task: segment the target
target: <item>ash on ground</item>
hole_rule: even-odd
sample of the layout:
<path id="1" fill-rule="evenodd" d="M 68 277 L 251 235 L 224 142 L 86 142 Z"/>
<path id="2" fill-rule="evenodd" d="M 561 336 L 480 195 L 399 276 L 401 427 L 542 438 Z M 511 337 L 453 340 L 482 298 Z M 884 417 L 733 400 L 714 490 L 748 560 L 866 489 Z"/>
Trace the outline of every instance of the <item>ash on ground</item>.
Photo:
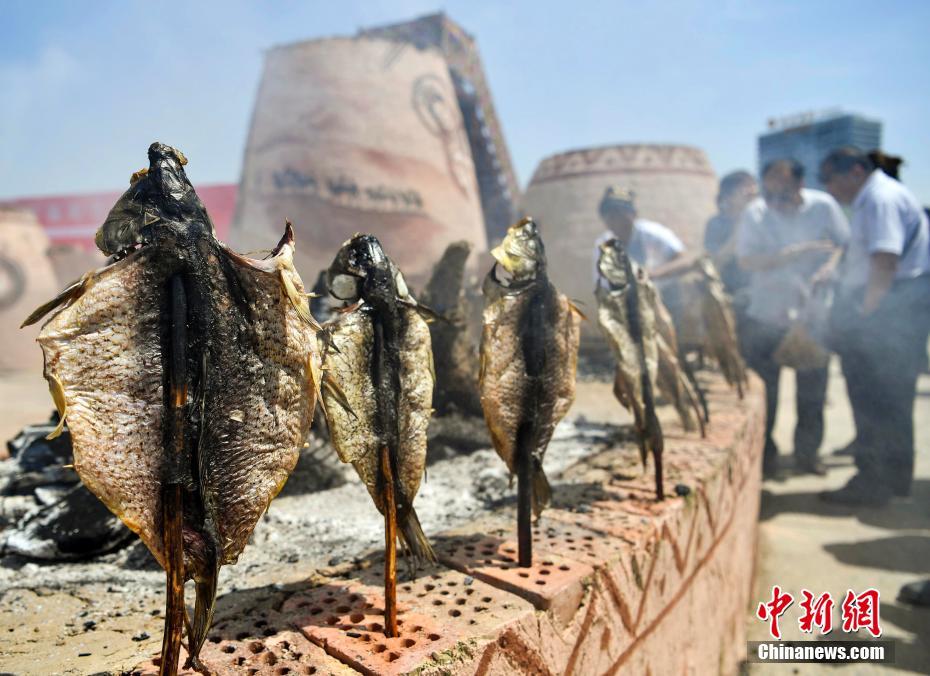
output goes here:
<path id="1" fill-rule="evenodd" d="M 304 579 L 317 570 L 359 560 L 370 550 L 383 547 L 383 521 L 351 466 L 341 463 L 323 435 L 313 435 L 284 489 L 260 522 L 237 565 L 222 568 L 220 593 L 274 582 L 283 583 Z M 0 513 L 8 516 L 0 526 L 0 538 L 5 543 L 0 560 L 0 594 L 19 588 L 64 589 L 72 585 L 97 584 L 144 589 L 153 594 L 161 594 L 165 576 L 143 544 L 125 530 L 127 545 L 117 549 L 119 534 L 111 535 L 110 553 L 82 556 L 30 556 L 30 550 L 16 544 L 31 534 L 27 527 L 40 515 L 49 521 L 48 495 L 59 500 L 80 488 L 73 470 L 63 474 L 71 480 L 61 483 L 62 458 L 54 457 L 48 481 L 32 481 L 30 490 L 0 497 Z M 458 526 L 486 511 L 515 501 L 515 490 L 506 467 L 492 449 L 483 419 L 453 415 L 434 419 L 430 428 L 427 472 L 415 503 L 426 533 L 435 533 Z M 565 468 L 613 443 L 620 428 L 587 422 L 578 416 L 559 425 L 545 457 L 547 475 L 556 479 Z M 0 480 L 6 485 L 23 485 L 23 471 L 15 457 L 0 463 Z M 94 517 L 104 520 L 109 516 L 106 510 L 93 510 Z"/>

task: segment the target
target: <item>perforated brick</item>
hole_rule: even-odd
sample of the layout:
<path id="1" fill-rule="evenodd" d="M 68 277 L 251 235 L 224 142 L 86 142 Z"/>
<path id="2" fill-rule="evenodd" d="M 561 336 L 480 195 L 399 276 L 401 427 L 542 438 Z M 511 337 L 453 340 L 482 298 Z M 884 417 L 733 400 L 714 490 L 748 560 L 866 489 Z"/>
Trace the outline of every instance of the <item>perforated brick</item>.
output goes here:
<path id="1" fill-rule="evenodd" d="M 287 674 L 329 676 L 348 676 L 355 672 L 331 657 L 296 631 L 288 629 L 285 619 L 272 611 L 264 611 L 251 618 L 244 617 L 234 622 L 222 622 L 214 626 L 201 652 L 201 660 L 213 676 L 234 676 L 245 674 L 252 676 L 279 676 Z M 142 676 L 157 676 L 160 658 L 156 657 L 136 667 L 133 673 Z M 179 674 L 186 676 L 195 676 L 197 672 L 183 668 L 188 656 L 187 651 L 182 647 Z"/>
<path id="2" fill-rule="evenodd" d="M 445 650 L 455 643 L 455 638 L 449 635 L 442 620 L 435 614 L 431 616 L 413 612 L 407 603 L 398 602 L 398 624 L 399 636 L 390 638 L 384 635 L 384 603 L 380 592 L 360 584 L 350 584 L 346 586 L 327 584 L 292 596 L 283 606 L 282 613 L 288 616 L 304 635 L 331 655 L 355 669 L 367 674 L 393 674 L 406 673 L 429 659 L 432 653 Z"/>
<path id="3" fill-rule="evenodd" d="M 424 567 L 411 576 L 401 575 L 398 582 L 398 601 L 413 611 L 440 618 L 450 636 L 460 641 L 488 635 L 496 635 L 506 626 L 528 615 L 532 615 L 535 607 L 523 598 L 458 571 L 437 564 Z M 380 556 L 374 558 L 372 566 L 360 573 L 360 581 L 373 587 L 381 582 L 383 560 Z"/>
<path id="4" fill-rule="evenodd" d="M 522 568 L 517 565 L 517 542 L 477 535 L 468 538 L 452 539 L 437 547 L 437 555 L 443 563 L 495 586 L 512 592 L 526 599 L 539 609 L 550 610 L 558 617 L 564 619 L 573 615 L 582 599 L 586 581 L 590 580 L 594 570 L 591 566 L 550 554 L 535 554 L 532 567 Z"/>

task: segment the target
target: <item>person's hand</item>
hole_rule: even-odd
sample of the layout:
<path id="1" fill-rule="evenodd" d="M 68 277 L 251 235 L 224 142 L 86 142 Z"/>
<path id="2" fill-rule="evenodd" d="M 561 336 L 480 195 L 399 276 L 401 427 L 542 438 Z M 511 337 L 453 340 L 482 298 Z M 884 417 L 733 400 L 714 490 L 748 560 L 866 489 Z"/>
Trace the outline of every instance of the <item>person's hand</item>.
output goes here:
<path id="1" fill-rule="evenodd" d="M 825 266 L 816 271 L 809 281 L 814 290 L 823 286 L 831 284 L 836 278 L 836 271 L 835 266 Z"/>

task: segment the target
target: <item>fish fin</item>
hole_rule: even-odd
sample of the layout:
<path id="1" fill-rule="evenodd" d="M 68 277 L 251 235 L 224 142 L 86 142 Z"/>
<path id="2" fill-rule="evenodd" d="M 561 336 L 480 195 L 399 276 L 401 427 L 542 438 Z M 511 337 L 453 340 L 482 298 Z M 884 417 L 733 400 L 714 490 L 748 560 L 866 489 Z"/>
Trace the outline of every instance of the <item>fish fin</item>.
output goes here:
<path id="1" fill-rule="evenodd" d="M 585 313 L 581 310 L 579 306 L 583 304 L 582 302 L 574 299 L 569 299 L 568 303 L 570 311 L 573 312 L 580 317 L 583 321 L 588 321 L 588 318 Z"/>
<path id="2" fill-rule="evenodd" d="M 283 268 L 279 273 L 280 279 L 284 288 L 285 292 L 291 303 L 297 311 L 299 316 L 317 332 L 322 330 L 320 324 L 314 319 L 304 301 L 290 277 Z"/>
<path id="3" fill-rule="evenodd" d="M 285 246 L 293 246 L 295 240 L 293 227 L 291 222 L 289 219 L 285 219 L 285 230 L 280 240 L 270 253 L 269 257 L 273 258 L 281 252 Z"/>
<path id="4" fill-rule="evenodd" d="M 354 418 L 358 419 L 357 415 L 352 408 L 344 392 L 337 382 L 324 371 L 321 376 L 322 380 L 321 384 L 323 390 L 327 391 L 346 412 Z"/>
<path id="5" fill-rule="evenodd" d="M 272 274 L 280 269 L 277 262 L 272 259 L 253 259 L 238 253 L 226 246 L 221 244 L 222 249 L 229 259 L 242 267 L 261 272 Z"/>
<path id="6" fill-rule="evenodd" d="M 63 385 L 58 377 L 51 373 L 47 373 L 46 376 L 50 393 L 59 415 L 59 420 L 55 429 L 45 437 L 48 441 L 56 438 L 61 435 L 66 421 L 67 411 L 67 404 Z"/>
<path id="7" fill-rule="evenodd" d="M 707 412 L 706 400 L 702 406 L 701 395 L 695 389 L 685 373 L 679 373 L 681 388 L 688 400 L 687 404 L 693 410 L 701 437 L 706 438 L 705 416 Z M 698 386 L 695 380 L 694 386 Z"/>
<path id="8" fill-rule="evenodd" d="M 441 321 L 450 324 L 454 324 L 450 318 L 425 305 L 408 299 L 398 297 L 397 302 L 414 310 L 427 322 Z"/>
<path id="9" fill-rule="evenodd" d="M 355 303 L 341 308 L 336 309 L 335 312 L 341 314 L 349 314 L 359 309 L 362 305 L 364 301 L 360 300 Z"/>
<path id="10" fill-rule="evenodd" d="M 543 510 L 551 503 L 551 488 L 544 471 L 540 460 L 534 458 L 534 464 L 532 480 L 532 510 L 534 515 L 538 520 Z"/>
<path id="11" fill-rule="evenodd" d="M 219 566 L 214 552 L 212 565 L 203 580 L 195 581 L 195 603 L 193 620 L 188 629 L 188 664 L 195 670 L 201 673 L 208 673 L 203 669 L 204 665 L 200 662 L 199 655 L 206 640 L 213 618 L 217 593 L 217 584 L 219 572 Z"/>
<path id="12" fill-rule="evenodd" d="M 398 523 L 400 536 L 405 545 L 415 559 L 435 563 L 437 559 L 435 553 L 424 532 L 417 516 L 415 509 L 411 506 L 404 516 L 400 518 Z"/>
<path id="13" fill-rule="evenodd" d="M 307 370 L 309 377 L 309 384 L 315 393 L 317 401 L 320 401 L 322 406 L 322 388 L 323 374 L 321 368 L 314 359 L 314 356 L 312 352 L 308 352 Z"/>
<path id="14" fill-rule="evenodd" d="M 72 283 L 51 300 L 43 304 L 31 313 L 23 322 L 20 327 L 21 328 L 35 324 L 47 314 L 61 306 L 66 306 L 71 304 L 79 298 L 85 292 L 95 276 L 97 270 L 91 270 L 83 275 L 80 279 Z"/>

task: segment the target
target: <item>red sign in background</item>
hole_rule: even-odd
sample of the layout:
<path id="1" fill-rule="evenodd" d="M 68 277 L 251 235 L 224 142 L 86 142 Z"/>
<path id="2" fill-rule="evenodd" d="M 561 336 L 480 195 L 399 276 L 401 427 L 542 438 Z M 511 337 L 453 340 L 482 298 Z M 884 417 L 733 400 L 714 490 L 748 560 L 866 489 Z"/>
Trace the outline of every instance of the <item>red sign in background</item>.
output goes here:
<path id="1" fill-rule="evenodd" d="M 94 234 L 122 193 L 118 191 L 98 193 L 17 198 L 0 200 L 0 204 L 25 208 L 33 211 L 53 244 L 75 244 L 87 249 L 94 249 Z M 207 209 L 216 228 L 218 237 L 222 240 L 226 238 L 234 213 L 238 186 L 234 184 L 223 184 L 196 187 L 197 192 Z"/>

